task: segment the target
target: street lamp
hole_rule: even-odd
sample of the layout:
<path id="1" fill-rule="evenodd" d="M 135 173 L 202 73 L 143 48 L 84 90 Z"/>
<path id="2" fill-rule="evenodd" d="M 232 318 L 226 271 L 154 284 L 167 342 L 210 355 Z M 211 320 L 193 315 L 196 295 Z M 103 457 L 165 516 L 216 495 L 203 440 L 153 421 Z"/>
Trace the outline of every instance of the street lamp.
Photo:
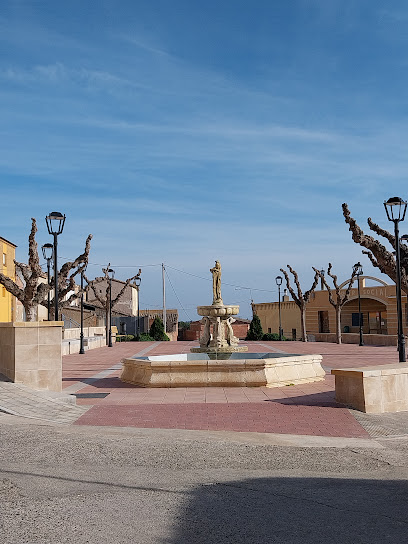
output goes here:
<path id="1" fill-rule="evenodd" d="M 279 340 L 282 341 L 282 336 L 281 317 L 281 297 L 280 290 L 282 283 L 283 279 L 281 276 L 277 276 L 275 279 L 276 285 L 278 286 L 279 298 Z"/>
<path id="2" fill-rule="evenodd" d="M 57 256 L 57 236 L 62 233 L 64 226 L 66 216 L 61 214 L 60 212 L 52 212 L 45 218 L 49 234 L 53 234 L 54 240 L 53 248 L 54 266 L 54 308 L 55 306 L 54 315 L 54 320 L 58 322 L 58 279 Z"/>
<path id="3" fill-rule="evenodd" d="M 393 197 L 384 203 L 384 205 L 388 220 L 394 222 L 395 236 L 396 262 L 396 288 L 397 306 L 398 328 L 398 340 L 399 362 L 406 362 L 405 345 L 405 338 L 403 333 L 402 316 L 401 287 L 400 251 L 399 230 L 399 222 L 404 220 L 407 207 L 407 202 L 398 197 Z"/>
<path id="4" fill-rule="evenodd" d="M 136 277 L 134 281 L 135 285 L 137 289 L 137 328 L 136 341 L 140 341 L 140 291 L 141 277 Z"/>
<path id="5" fill-rule="evenodd" d="M 80 349 L 79 354 L 83 354 L 85 353 L 84 346 L 84 335 L 83 331 L 84 317 L 84 293 L 83 289 L 84 275 L 86 269 L 85 265 L 81 270 L 81 297 L 80 318 L 80 328 L 81 326 L 80 335 Z"/>
<path id="6" fill-rule="evenodd" d="M 109 334 L 108 347 L 113 347 L 112 344 L 112 279 L 114 278 L 114 274 L 115 274 L 114 270 L 108 267 L 107 272 L 109 280 Z"/>
<path id="7" fill-rule="evenodd" d="M 322 292 L 324 289 L 324 281 L 325 271 L 326 270 L 322 269 L 320 271 L 321 287 Z"/>
<path id="8" fill-rule="evenodd" d="M 50 242 L 46 244 L 42 245 L 42 251 L 44 259 L 47 261 L 47 280 L 49 286 L 51 278 L 50 273 L 51 261 L 53 257 L 53 246 Z M 49 322 L 51 319 L 51 307 L 50 309 L 51 293 L 49 288 L 48 293 L 48 316 L 47 318 Z"/>
<path id="9" fill-rule="evenodd" d="M 359 344 L 360 346 L 364 346 L 363 338 L 362 323 L 361 305 L 360 290 L 360 276 L 363 275 L 363 270 L 360 261 L 353 266 L 353 273 L 356 277 L 357 275 L 358 287 L 358 301 L 359 323 Z"/>

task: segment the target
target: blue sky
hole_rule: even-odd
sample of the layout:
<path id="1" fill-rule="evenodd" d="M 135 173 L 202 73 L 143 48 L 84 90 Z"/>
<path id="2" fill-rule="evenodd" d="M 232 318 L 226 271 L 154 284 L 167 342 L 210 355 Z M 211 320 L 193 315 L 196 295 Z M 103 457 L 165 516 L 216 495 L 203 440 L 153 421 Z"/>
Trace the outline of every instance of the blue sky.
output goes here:
<path id="1" fill-rule="evenodd" d="M 324 267 L 330 261 L 341 280 L 347 278 L 354 263 L 361 259 L 366 273 L 378 275 L 352 240 L 341 214 L 341 202 L 348 202 L 353 216 L 363 225 L 368 215 L 388 229 L 382 202 L 395 195 L 407 198 L 408 159 L 407 155 L 408 9 L 404 1 L 353 0 L 229 1 L 162 0 L 114 1 L 2 0 L 0 8 L 0 180 L 0 235 L 18 244 L 18 260 L 26 260 L 31 216 L 39 222 L 38 243 L 49 241 L 43 217 L 53 210 L 67 214 L 66 227 L 58 242 L 61 261 L 78 256 L 88 234 L 93 234 L 89 276 L 99 275 L 101 267 L 110 261 L 120 280 L 132 275 L 139 267 L 143 268 L 141 307 L 161 306 L 161 262 L 168 264 L 167 306 L 186 310 L 180 318 L 196 320 L 195 306 L 211 302 L 210 268 L 218 258 L 223 266 L 223 302 L 242 304 L 241 316 L 248 317 L 250 294 L 258 302 L 278 299 L 274 279 L 282 265 L 291 264 L 298 272 L 306 289 L 312 280 L 311 266 Z"/>

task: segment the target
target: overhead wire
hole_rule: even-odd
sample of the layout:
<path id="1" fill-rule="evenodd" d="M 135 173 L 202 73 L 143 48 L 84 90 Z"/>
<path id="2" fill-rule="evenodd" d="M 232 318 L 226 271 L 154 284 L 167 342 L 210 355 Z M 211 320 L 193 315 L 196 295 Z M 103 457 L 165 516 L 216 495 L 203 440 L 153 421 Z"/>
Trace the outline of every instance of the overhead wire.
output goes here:
<path id="1" fill-rule="evenodd" d="M 170 284 L 177 299 L 181 307 L 181 308 L 187 316 L 190 321 L 192 321 L 192 320 L 189 314 L 185 308 L 183 306 L 177 294 L 173 285 L 166 269 L 166 267 L 164 267 L 165 274 L 168 279 Z"/>

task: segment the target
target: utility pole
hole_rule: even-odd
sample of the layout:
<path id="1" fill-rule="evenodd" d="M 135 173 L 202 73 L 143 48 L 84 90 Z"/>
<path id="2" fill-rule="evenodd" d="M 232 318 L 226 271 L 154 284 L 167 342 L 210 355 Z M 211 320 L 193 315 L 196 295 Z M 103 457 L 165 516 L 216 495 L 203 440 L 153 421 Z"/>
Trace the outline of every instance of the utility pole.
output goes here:
<path id="1" fill-rule="evenodd" d="M 165 334 L 167 332 L 166 327 L 166 307 L 165 288 L 165 267 L 163 262 L 162 264 L 162 275 L 163 295 L 163 318 L 164 330 Z"/>

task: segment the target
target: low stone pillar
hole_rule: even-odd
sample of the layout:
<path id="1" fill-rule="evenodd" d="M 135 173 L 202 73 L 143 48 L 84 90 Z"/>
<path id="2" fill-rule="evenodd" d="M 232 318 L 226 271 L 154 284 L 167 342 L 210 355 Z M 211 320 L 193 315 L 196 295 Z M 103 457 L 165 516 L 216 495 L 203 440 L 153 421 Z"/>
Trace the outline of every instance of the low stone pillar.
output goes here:
<path id="1" fill-rule="evenodd" d="M 41 390 L 62 391 L 62 321 L 44 322 L 16 322 L 0 323 L 0 372 L 14 382 L 23 384 L 35 389 Z"/>
<path id="2" fill-rule="evenodd" d="M 332 369 L 331 374 L 335 375 L 335 393 L 337 402 L 345 404 L 363 412 L 371 414 L 393 412 L 408 411 L 408 363 L 395 363 L 391 364 L 366 367 Z"/>

